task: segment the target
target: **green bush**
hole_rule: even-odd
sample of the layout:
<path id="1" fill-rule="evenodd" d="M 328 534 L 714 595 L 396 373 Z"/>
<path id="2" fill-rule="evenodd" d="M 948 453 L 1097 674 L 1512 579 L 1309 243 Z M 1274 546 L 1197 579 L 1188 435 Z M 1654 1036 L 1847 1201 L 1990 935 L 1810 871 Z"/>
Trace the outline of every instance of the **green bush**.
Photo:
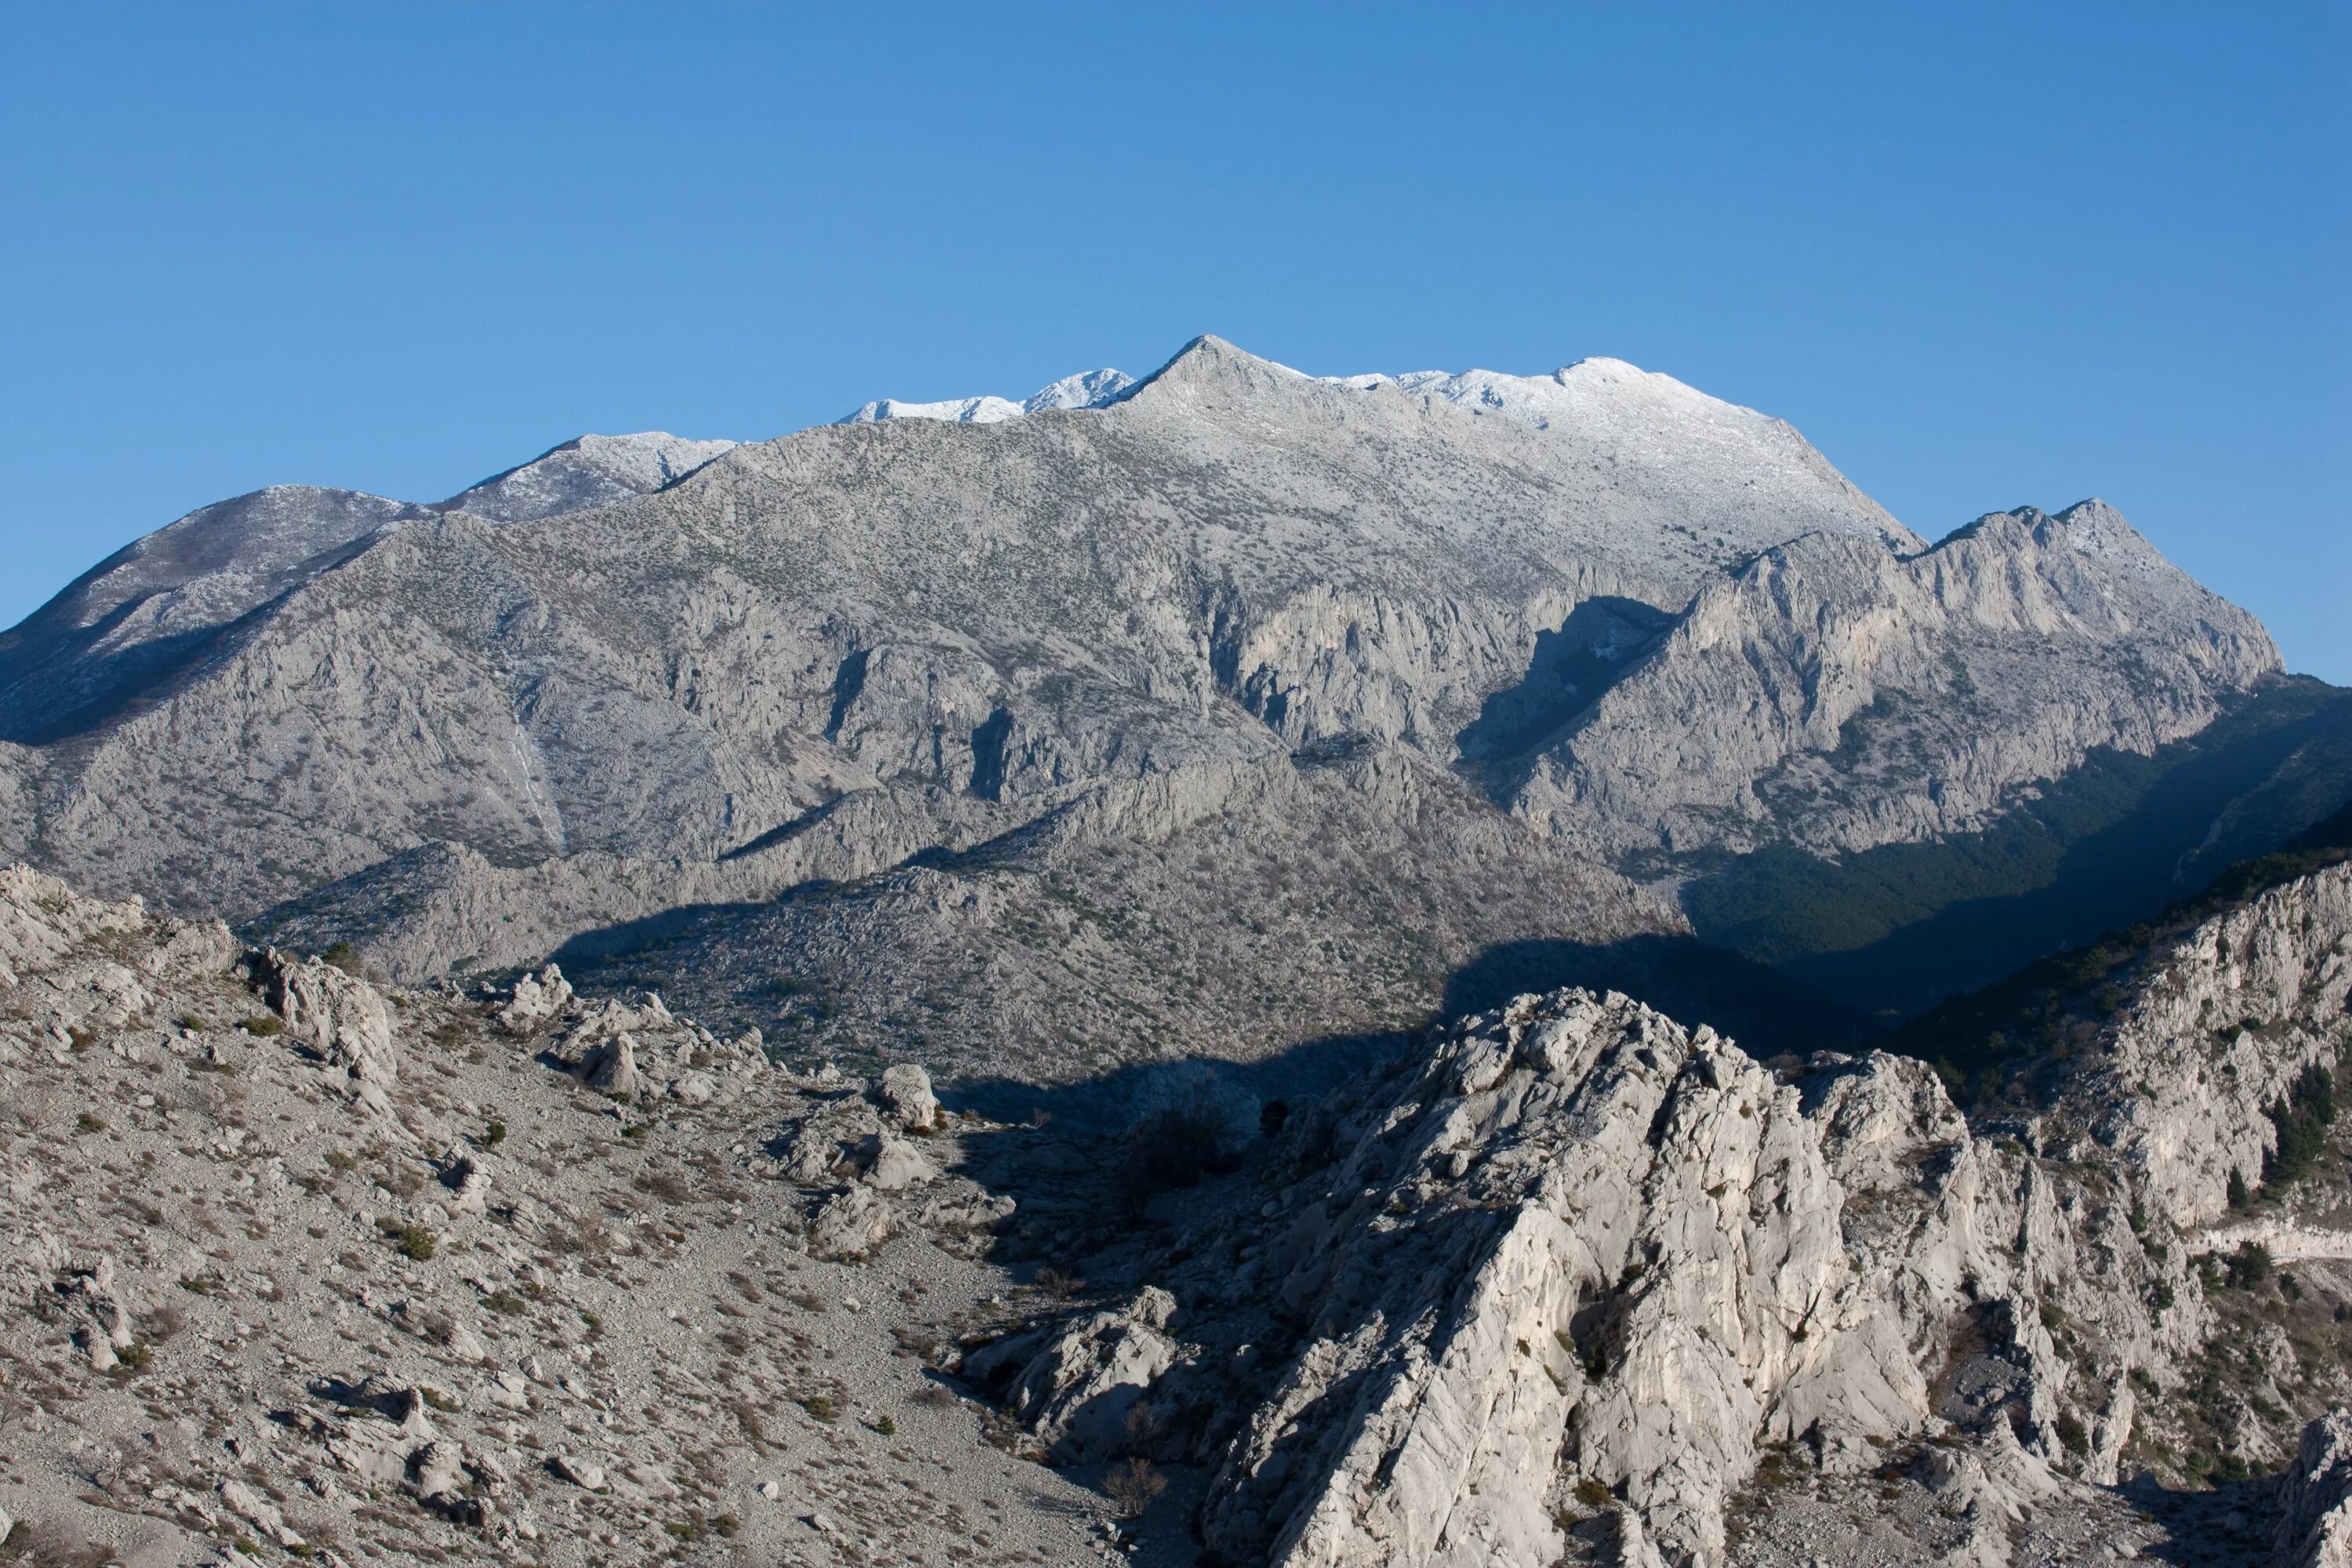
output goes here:
<path id="1" fill-rule="evenodd" d="M 2275 1145 L 2266 1163 L 2265 1182 L 2285 1185 L 2310 1174 L 2325 1147 L 2326 1130 L 2335 1119 L 2332 1076 L 2326 1068 L 2314 1065 L 2304 1069 L 2287 1097 L 2273 1103 L 2268 1112 L 2275 1132 Z"/>

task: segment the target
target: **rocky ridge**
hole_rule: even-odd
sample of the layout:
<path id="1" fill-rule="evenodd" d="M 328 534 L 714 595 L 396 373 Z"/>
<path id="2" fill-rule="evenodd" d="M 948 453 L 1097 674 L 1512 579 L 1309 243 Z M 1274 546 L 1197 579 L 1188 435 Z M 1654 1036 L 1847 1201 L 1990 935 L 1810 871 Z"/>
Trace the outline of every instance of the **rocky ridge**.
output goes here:
<path id="1" fill-rule="evenodd" d="M 2284 1110 L 2313 1068 L 2338 1068 L 2352 1040 L 2352 868 L 2336 867 L 2273 889 L 2169 942 L 2042 1102 L 1960 1113 L 1927 1065 L 1881 1054 L 1759 1063 L 1707 1028 L 1690 1030 L 1622 995 L 1561 991 L 1460 1021 L 1429 1049 L 1298 1114 L 1221 1203 L 1187 1197 L 1151 1281 L 1181 1308 L 1182 1353 L 1124 1397 L 1159 1415 L 1129 1449 L 1202 1467 L 1197 1523 L 1220 1561 L 1291 1564 L 1865 1562 L 1904 1538 L 1921 1562 L 2105 1562 L 2113 1543 L 2186 1561 L 2238 1562 L 2269 1544 L 2262 1484 L 2196 1490 L 2290 1461 L 2317 1479 L 2334 1461 L 2297 1460 L 2297 1429 L 2352 1395 L 2352 1205 L 2340 1128 L 2310 1176 L 2258 1181 L 2281 1154 Z M 2329 1507 L 2289 1501 L 2279 1561 L 2295 1561 Z M 1102 1354 L 1071 1349 L 1052 1376 L 1082 1382 Z M 2231 1215 L 2232 1168 L 2261 1189 Z M 1019 1358 L 963 1363 L 977 1377 Z M 1250 1118 L 1203 1100 L 1195 1114 Z"/>
<path id="2" fill-rule="evenodd" d="M 1905 1549 L 1952 1563 L 2093 1563 L 2118 1547 L 2182 1561 L 2323 1561 L 2344 1512 L 2335 1407 L 2352 1398 L 2337 1312 L 2352 1313 L 2352 1201 L 2342 1127 L 2300 1180 L 2282 1171 L 2284 1106 L 2345 1050 L 2352 976 L 2352 865 L 2273 888 L 2162 945 L 2060 1079 L 1962 1115 L 1927 1065 L 1882 1054 L 1755 1059 L 1731 1040 L 1612 993 L 1521 995 L 1320 1096 L 1279 1106 L 1199 1067 L 1139 1080 L 1133 1136 L 992 1122 L 942 1105 L 921 1069 L 902 1063 L 869 1081 L 776 1069 L 757 1037 L 721 1038 L 646 994 L 582 997 L 551 968 L 494 993 L 381 990 L 335 966 L 71 891 L 22 867 L 0 874 L 0 1083 L 7 1094 L 3 1508 L 51 1544 L 91 1537 L 139 1567 L 231 1551 L 417 1562 L 475 1539 L 548 1563 L 779 1551 L 805 1562 L 1076 1560 L 1127 1543 L 1155 1563 L 1864 1563 Z"/>

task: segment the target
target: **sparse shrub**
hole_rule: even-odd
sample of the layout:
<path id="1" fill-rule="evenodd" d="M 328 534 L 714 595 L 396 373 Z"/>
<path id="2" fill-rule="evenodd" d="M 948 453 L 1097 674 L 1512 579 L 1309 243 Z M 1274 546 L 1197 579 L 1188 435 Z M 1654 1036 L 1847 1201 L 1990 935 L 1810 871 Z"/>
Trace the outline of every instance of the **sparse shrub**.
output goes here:
<path id="1" fill-rule="evenodd" d="M 519 1316 L 528 1311 L 528 1305 L 522 1299 L 509 1291 L 502 1289 L 486 1298 L 483 1304 L 489 1310 L 504 1316 Z"/>
<path id="2" fill-rule="evenodd" d="M 2068 1452 L 2079 1456 L 2087 1452 L 2089 1447 L 2089 1436 L 2080 1419 L 2073 1412 L 2061 1412 L 2054 1423 L 2054 1430 L 2059 1440 Z"/>
<path id="3" fill-rule="evenodd" d="M 325 1163 L 337 1173 L 348 1173 L 356 1168 L 358 1162 L 353 1156 L 341 1150 L 330 1150 L 324 1157 Z"/>
<path id="4" fill-rule="evenodd" d="M 835 1402 L 827 1394 L 814 1393 L 801 1397 L 797 1402 L 811 1417 L 821 1422 L 830 1423 L 838 1418 L 838 1408 Z"/>
<path id="5" fill-rule="evenodd" d="M 503 1142 L 508 1134 L 508 1127 L 502 1121 L 491 1121 L 485 1130 L 483 1140 L 486 1146 L 495 1147 Z"/>
<path id="6" fill-rule="evenodd" d="M 202 1033 L 206 1029 L 205 1021 L 200 1016 L 194 1014 L 182 1014 L 175 1021 L 180 1027 L 190 1032 Z"/>
<path id="7" fill-rule="evenodd" d="M 1204 1179 L 1231 1173 L 1239 1164 L 1239 1156 L 1227 1141 L 1227 1119 L 1204 1093 L 1194 1093 L 1180 1103 L 1146 1118 L 1130 1131 L 1128 1149 L 1116 1180 L 1118 1194 L 1139 1210 L 1163 1193 L 1196 1186 Z"/>
<path id="8" fill-rule="evenodd" d="M 670 1204 L 683 1204 L 691 1200 L 693 1193 L 688 1183 L 675 1172 L 662 1171 L 638 1175 L 632 1184 L 635 1188 Z"/>
<path id="9" fill-rule="evenodd" d="M 1038 1268 L 1034 1280 L 1035 1287 L 1058 1303 L 1066 1304 L 1082 1286 L 1083 1282 L 1058 1268 L 1049 1266 Z"/>
<path id="10" fill-rule="evenodd" d="M 886 1414 L 877 1418 L 874 1424 L 873 1429 L 879 1435 L 886 1436 L 897 1436 L 898 1427 L 894 1418 Z"/>
<path id="11" fill-rule="evenodd" d="M 1610 1506 L 1615 1500 L 1609 1488 L 1595 1477 L 1583 1476 L 1579 1479 L 1574 1489 L 1574 1496 L 1579 1503 L 1589 1510 L 1598 1510 Z"/>
<path id="12" fill-rule="evenodd" d="M 329 946 L 321 955 L 322 960 L 327 963 L 355 975 L 359 973 L 359 960 L 353 944 L 348 941 L 338 941 Z"/>
<path id="13" fill-rule="evenodd" d="M 1104 1480 L 1105 1493 L 1111 1499 L 1121 1517 L 1135 1518 L 1141 1516 L 1168 1486 L 1166 1478 L 1159 1474 L 1150 1460 L 1140 1456 L 1132 1456 L 1110 1469 Z"/>
<path id="14" fill-rule="evenodd" d="M 101 1119 L 91 1113 L 84 1112 L 78 1116 L 76 1125 L 79 1133 L 88 1134 L 104 1131 L 107 1128 L 107 1123 Z"/>
<path id="15" fill-rule="evenodd" d="M 268 1037 L 277 1036 L 282 1032 L 283 1025 L 280 1019 L 272 1015 L 260 1015 L 245 1020 L 239 1026 L 247 1035 L 257 1037 Z"/>
<path id="16" fill-rule="evenodd" d="M 394 1248 L 403 1257 L 415 1261 L 428 1261 L 437 1253 L 437 1241 L 433 1232 L 425 1226 L 411 1223 L 400 1226 L 394 1237 Z"/>

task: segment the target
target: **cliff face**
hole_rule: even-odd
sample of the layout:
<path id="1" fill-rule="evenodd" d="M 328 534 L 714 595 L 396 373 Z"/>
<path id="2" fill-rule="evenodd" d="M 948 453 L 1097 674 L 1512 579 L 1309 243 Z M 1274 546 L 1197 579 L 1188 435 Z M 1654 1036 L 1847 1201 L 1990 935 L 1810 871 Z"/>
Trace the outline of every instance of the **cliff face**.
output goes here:
<path id="1" fill-rule="evenodd" d="M 2064 775 L 2096 747 L 2146 752 L 2209 724 L 2220 698 L 2279 668 L 2275 647 L 2253 618 L 2180 576 L 2110 509 L 2094 500 L 2053 517 L 2032 511 L 1989 516 L 1920 553 L 1902 556 L 1848 537 L 1809 536 L 1775 548 L 1703 591 L 1652 655 L 1612 688 L 1535 765 L 1514 805 L 1576 837 L 1626 847 L 1738 847 L 1777 836 L 1829 854 L 1979 827 L 2021 784 Z"/>
<path id="2" fill-rule="evenodd" d="M 1297 1338 L 1222 1454 L 1201 1522 L 1208 1541 L 1234 1558 L 1292 1564 L 1551 1563 L 1610 1539 L 1622 1562 L 1722 1563 L 1793 1467 L 1946 1507 L 1945 1547 L 1979 1561 L 2008 1561 L 2011 1520 L 2084 1522 L 2100 1515 L 2096 1492 L 2151 1465 L 2177 1476 L 2212 1441 L 2259 1468 L 2291 1456 L 2300 1423 L 2352 1392 L 2343 1366 L 2265 1350 L 2258 1394 L 2211 1372 L 2242 1345 L 2304 1343 L 2352 1293 L 2340 1153 L 2224 1226 L 2231 1165 L 2257 1185 L 2281 1135 L 2274 1115 L 2310 1067 L 2336 1065 L 2352 1040 L 2345 1007 L 2352 940 L 2352 867 L 2338 866 L 2269 891 L 2168 942 L 2045 1108 L 1960 1113 L 1925 1064 L 1879 1054 L 1768 1069 L 1709 1029 L 1690 1030 L 1621 995 L 1561 991 L 1463 1021 L 1432 1051 L 1286 1135 L 1297 1176 L 1229 1240 L 1250 1263 L 1212 1285 L 1188 1331 L 1214 1343 L 1213 1315 L 1259 1294 Z M 2239 1248 L 2253 1241 L 2295 1269 L 2291 1290 L 2250 1276 Z"/>
<path id="3" fill-rule="evenodd" d="M 2352 863 L 2289 882 L 2204 923 L 2156 956 L 2101 1042 L 2111 1061 L 2105 1093 L 2096 1100 L 2095 1136 L 2143 1172 L 2147 1202 L 2185 1227 L 2212 1225 L 2227 1212 L 2231 1173 L 2257 1186 L 2279 1141 L 2271 1110 L 2289 1100 L 2297 1081 L 2310 1067 L 2334 1070 L 2343 1045 L 2347 996 L 2352 993 Z"/>

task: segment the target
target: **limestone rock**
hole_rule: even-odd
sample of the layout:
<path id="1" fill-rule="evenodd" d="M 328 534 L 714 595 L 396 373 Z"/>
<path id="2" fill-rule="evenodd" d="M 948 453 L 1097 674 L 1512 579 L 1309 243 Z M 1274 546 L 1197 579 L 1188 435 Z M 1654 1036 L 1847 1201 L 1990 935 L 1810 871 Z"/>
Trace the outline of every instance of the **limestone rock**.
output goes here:
<path id="1" fill-rule="evenodd" d="M 342 1070 L 355 1084 L 382 1088 L 396 1081 L 398 1071 L 390 1012 L 382 995 L 367 983 L 316 958 L 298 960 L 275 949 L 264 949 L 251 960 L 270 1006 L 281 1016 L 287 1037 L 313 1047 L 329 1066 Z"/>
<path id="2" fill-rule="evenodd" d="M 582 1062 L 583 1076 L 589 1087 L 617 1099 L 634 1099 L 644 1086 L 636 1063 L 635 1041 L 628 1032 L 619 1032 L 590 1050 Z"/>
<path id="3" fill-rule="evenodd" d="M 919 1148 L 903 1139 L 884 1137 L 865 1178 L 878 1191 L 895 1193 L 935 1180 L 939 1174 L 937 1168 Z"/>
<path id="4" fill-rule="evenodd" d="M 1177 1305 L 1167 1290 L 1149 1287 L 1122 1307 L 1083 1315 L 1045 1338 L 1013 1382 L 1009 1397 L 1058 1463 L 1086 1463 L 1111 1458 L 1127 1448 L 1129 1418 L 1155 1383 L 1181 1359 L 1182 1349 L 1166 1331 Z"/>
<path id="5" fill-rule="evenodd" d="M 590 1492 L 607 1490 L 610 1483 L 603 1465 L 580 1458 L 567 1455 L 558 1457 L 550 1462 L 550 1469 L 560 1478 Z"/>
<path id="6" fill-rule="evenodd" d="M 2346 1568 L 2352 1563 L 2352 1414 L 2338 1407 L 2309 1424 L 2283 1483 L 2280 1522 L 2274 1539 L 2273 1560 L 2280 1568 Z"/>
<path id="7" fill-rule="evenodd" d="M 897 1220 L 893 1211 L 871 1186 L 855 1185 L 824 1202 L 812 1220 L 808 1247 L 814 1256 L 830 1259 L 856 1259 L 867 1256 L 892 1234 Z"/>
<path id="8" fill-rule="evenodd" d="M 942 1114 L 927 1071 L 918 1064 L 899 1063 L 883 1070 L 875 1095 L 886 1119 L 905 1131 L 919 1132 L 932 1131 Z"/>
<path id="9" fill-rule="evenodd" d="M 550 963 L 535 976 L 526 973 L 516 980 L 509 1001 L 498 1016 L 500 1026 L 520 1037 L 530 1035 L 559 1016 L 572 999 L 572 990 L 557 965 Z"/>

